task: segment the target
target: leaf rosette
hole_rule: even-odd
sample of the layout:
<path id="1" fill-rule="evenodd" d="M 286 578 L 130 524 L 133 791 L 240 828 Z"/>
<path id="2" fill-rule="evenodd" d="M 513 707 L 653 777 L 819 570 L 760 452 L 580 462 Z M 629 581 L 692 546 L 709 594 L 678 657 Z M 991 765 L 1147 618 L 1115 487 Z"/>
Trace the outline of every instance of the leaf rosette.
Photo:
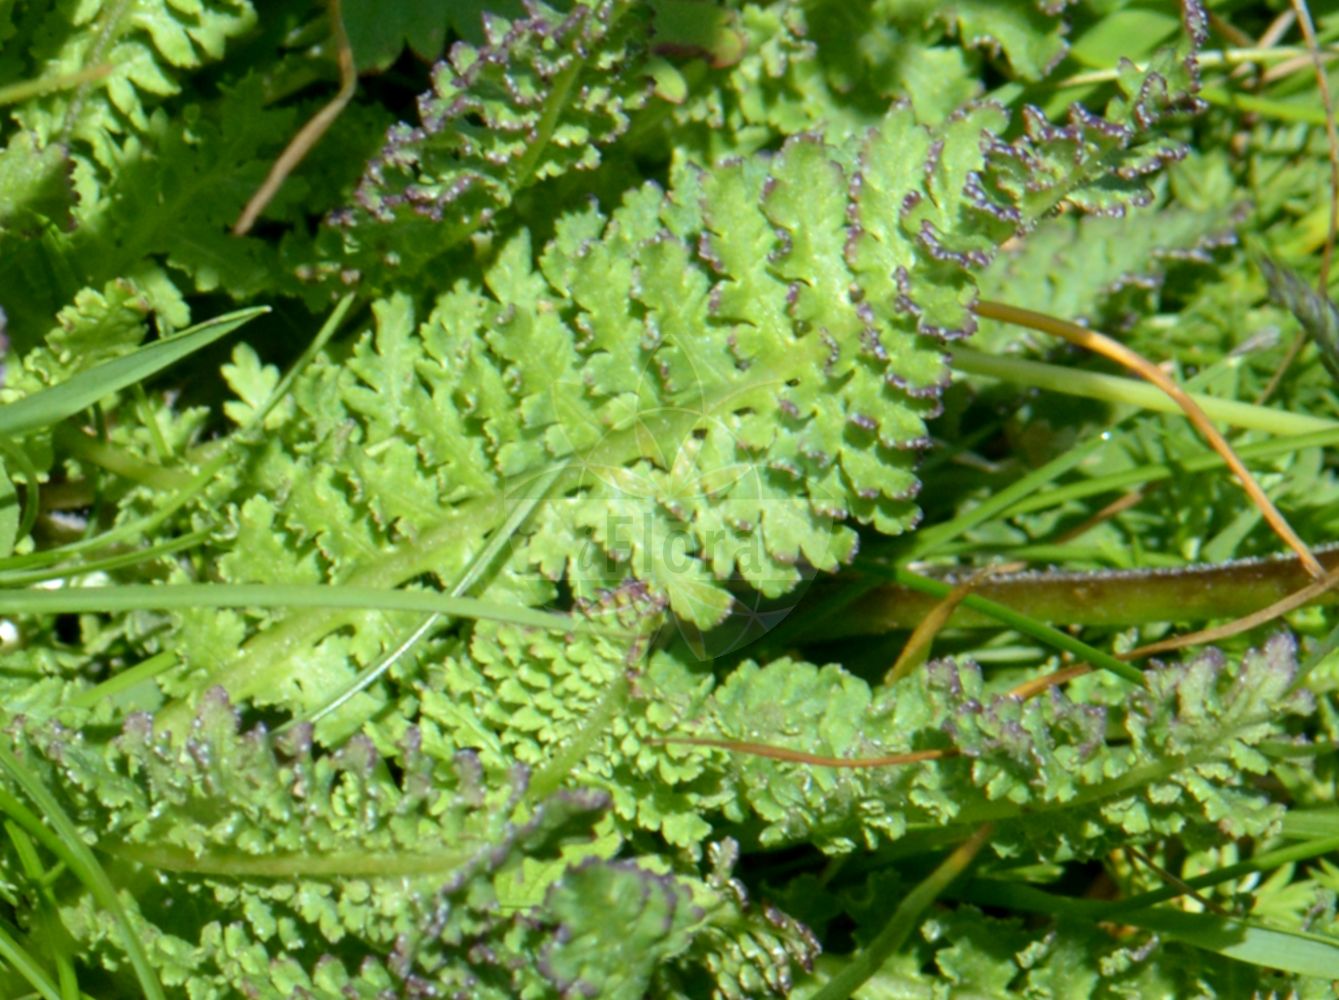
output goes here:
<path id="1" fill-rule="evenodd" d="M 295 384 L 293 416 L 251 449 L 248 466 L 260 495 L 236 511 L 239 533 L 282 538 L 292 556 L 253 560 L 246 545 L 227 553 L 222 568 L 236 582 L 274 578 L 275 558 L 293 562 L 294 578 L 401 585 L 429 572 L 450 587 L 520 503 L 534 506 L 499 556 L 484 595 L 544 604 L 567 594 L 589 600 L 631 578 L 650 586 L 693 633 L 711 630 L 733 613 L 752 630 L 776 618 L 812 573 L 835 571 L 854 555 L 861 525 L 895 535 L 917 522 L 915 462 L 948 375 L 942 343 L 971 329 L 972 271 L 987 261 L 992 243 L 980 230 L 1004 225 L 978 205 L 968 181 L 985 166 L 981 130 L 1004 125 L 1000 110 L 982 106 L 930 131 L 899 105 L 878 126 L 843 146 L 798 136 L 771 157 L 674 167 L 668 191 L 652 183 L 635 188 L 608 215 L 593 205 L 559 218 L 552 239 L 536 252 L 526 230 L 499 244 L 479 282 L 458 281 L 421 324 L 408 297 L 394 296 L 374 304 L 375 330 L 359 340 L 346 364 L 319 361 Z M 235 696 L 288 700 L 295 664 L 254 652 L 214 676 Z M 383 615 L 310 620 L 311 640 L 356 620 L 357 649 L 396 642 Z M 249 361 L 229 371 L 241 390 Z"/>

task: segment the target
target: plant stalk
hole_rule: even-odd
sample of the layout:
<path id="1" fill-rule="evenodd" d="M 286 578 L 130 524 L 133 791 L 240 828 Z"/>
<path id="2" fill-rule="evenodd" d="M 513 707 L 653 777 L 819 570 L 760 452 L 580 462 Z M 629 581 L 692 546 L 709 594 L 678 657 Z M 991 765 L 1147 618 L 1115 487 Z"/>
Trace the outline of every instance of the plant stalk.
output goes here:
<path id="1" fill-rule="evenodd" d="M 1054 624 L 1125 626 L 1165 622 L 1184 622 L 1247 616 L 1304 588 L 1313 581 L 1296 557 L 1290 555 L 1166 569 L 1077 572 L 1033 571 L 993 576 L 979 582 L 972 595 L 1007 606 L 1036 620 Z M 912 628 L 933 610 L 939 599 L 898 584 L 884 584 L 862 596 L 839 618 L 842 635 L 865 635 Z M 973 609 L 969 599 L 957 608 L 946 624 L 951 627 L 975 628 L 999 625 L 995 619 Z M 1339 543 L 1315 549 L 1318 559 L 1328 571 L 1339 567 Z M 1313 603 L 1338 603 L 1339 593 L 1332 589 Z"/>

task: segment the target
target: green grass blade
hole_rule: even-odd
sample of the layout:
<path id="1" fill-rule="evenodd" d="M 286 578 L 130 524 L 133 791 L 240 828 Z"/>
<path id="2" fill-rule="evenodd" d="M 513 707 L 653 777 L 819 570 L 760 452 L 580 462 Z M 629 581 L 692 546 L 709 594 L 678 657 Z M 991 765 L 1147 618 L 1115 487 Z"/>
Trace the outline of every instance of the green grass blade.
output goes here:
<path id="1" fill-rule="evenodd" d="M 1143 381 L 1021 359 L 995 356 L 963 348 L 953 350 L 953 366 L 960 371 L 1009 381 L 1057 392 L 1165 413 L 1184 415 L 1180 407 L 1157 387 Z M 1237 428 L 1259 430 L 1278 435 L 1298 435 L 1339 428 L 1337 421 L 1191 392 L 1191 396 L 1211 420 Z"/>
<path id="2" fill-rule="evenodd" d="M 1124 417 L 1099 434 L 1070 449 L 953 519 L 918 531 L 909 560 L 941 553 L 949 542 L 986 520 L 1054 507 L 1066 501 L 1173 476 L 1176 471 L 1165 465 L 1151 465 L 1059 486 L 1049 484 L 1082 463 L 1115 434 Z M 1140 380 L 1097 374 L 1065 367 L 959 349 L 954 355 L 954 364 L 965 372 L 1014 381 L 1058 392 L 1089 396 L 1116 404 L 1180 415 L 1184 415 L 1172 400 L 1155 387 Z M 1240 427 L 1262 429 L 1281 436 L 1281 440 L 1252 443 L 1236 449 L 1243 459 L 1266 457 L 1310 447 L 1322 447 L 1339 442 L 1339 423 L 1207 396 L 1192 391 L 1191 395 L 1211 417 Z M 1211 452 L 1185 459 L 1179 467 L 1187 471 L 1204 471 L 1225 465 L 1220 455 Z M 1213 372 L 1210 368 L 1189 382 L 1191 386 Z"/>
<path id="3" fill-rule="evenodd" d="M 557 465 L 528 484 L 522 498 L 513 507 L 508 517 L 450 589 L 451 597 L 463 597 L 489 568 L 550 489 L 566 466 Z M 330 697 L 318 708 L 305 716 L 305 720 L 314 723 L 337 709 L 376 681 L 431 631 L 444 616 L 435 612 L 427 617 L 398 645 L 375 663 L 366 668 Z M 280 732 L 304 720 L 296 718 L 282 726 Z"/>
<path id="4" fill-rule="evenodd" d="M 38 995 L 45 1000 L 63 1000 L 56 985 L 22 945 L 0 923 L 0 961 L 6 964 L 31 985 Z"/>
<path id="5" fill-rule="evenodd" d="M 1336 625 L 1325 638 L 1317 643 L 1309 650 L 1306 660 L 1301 664 L 1296 678 L 1292 687 L 1295 689 L 1304 685 L 1311 672 L 1324 663 L 1339 646 L 1339 625 Z"/>
<path id="6" fill-rule="evenodd" d="M 6 543 L 3 549 L 3 555 L 10 555 L 16 542 L 28 536 L 36 522 L 40 505 L 40 497 L 39 474 L 23 450 L 0 438 L 0 453 L 13 464 L 24 477 L 26 492 L 21 519 L 11 533 L 7 522 L 5 527 Z M 8 482 L 9 491 L 13 491 L 13 483 Z M 8 511 L 5 511 L 5 522 L 9 520 Z"/>
<path id="7" fill-rule="evenodd" d="M 564 615 L 469 598 L 452 597 L 435 591 L 413 591 L 331 585 L 207 584 L 169 585 L 119 585 L 106 587 L 0 591 L 0 614 L 49 614 L 114 612 L 203 608 L 303 608 L 400 611 L 443 614 L 455 617 L 494 620 L 558 632 L 589 630 L 595 628 Z"/>
<path id="8" fill-rule="evenodd" d="M 919 924 L 924 912 L 947 887 L 966 870 L 989 838 L 993 828 L 986 824 L 957 848 L 902 899 L 888 922 L 870 943 L 841 968 L 839 972 L 811 996 L 809 1000 L 845 1000 L 874 975 L 905 943 Z"/>
<path id="9" fill-rule="evenodd" d="M 1109 920 L 1155 932 L 1163 936 L 1229 958 L 1267 968 L 1332 980 L 1339 979 L 1339 939 L 1268 926 L 1256 921 L 1162 907 L 1129 908 L 1123 905 L 1054 895 L 1026 885 L 997 883 L 977 878 L 953 895 L 980 905 L 1001 906 L 1022 911 L 1048 914 L 1056 919 Z M 1193 887 L 1204 887 L 1206 877 L 1225 882 L 1224 871 L 1234 878 L 1247 873 L 1241 865 L 1189 881 Z M 1246 864 L 1254 871 L 1275 866 L 1277 851 Z"/>
<path id="10" fill-rule="evenodd" d="M 338 301 L 312 340 L 284 373 L 266 401 L 237 432 L 238 436 L 244 436 L 263 426 L 265 420 L 290 392 L 297 378 L 309 366 L 325 347 L 344 323 L 356 300 L 354 293 L 348 293 Z"/>
<path id="11" fill-rule="evenodd" d="M 1121 913 L 1121 922 L 1155 932 L 1165 937 L 1226 957 L 1258 966 L 1329 980 L 1339 979 L 1339 939 L 1297 931 L 1273 928 L 1258 922 L 1165 908 L 1152 908 Z"/>
<path id="12" fill-rule="evenodd" d="M 1140 670 L 1059 630 L 1004 605 L 975 595 L 968 595 L 962 602 L 963 606 L 976 610 L 997 620 L 1019 632 L 1059 650 L 1070 653 L 1097 668 L 1109 671 L 1132 683 L 1143 686 L 1144 679 Z M 862 563 L 858 561 L 856 566 L 862 571 L 881 576 L 915 590 L 939 598 L 947 597 L 953 588 L 950 584 L 912 572 L 904 568 L 887 568 L 874 563 Z"/>
<path id="13" fill-rule="evenodd" d="M 112 676 L 93 687 L 77 692 L 69 697 L 67 704 L 75 707 L 92 708 L 105 698 L 111 698 L 176 666 L 180 659 L 175 651 L 167 650 L 159 653 L 131 667 L 119 670 Z"/>
<path id="14" fill-rule="evenodd" d="M 65 565 L 24 571 L 0 572 L 0 588 L 17 588 L 51 580 L 67 581 L 98 572 L 109 572 L 149 562 L 191 548 L 208 540 L 212 532 L 197 531 L 160 543 L 73 565 Z"/>
<path id="15" fill-rule="evenodd" d="M 1323 126 L 1327 123 L 1325 110 L 1314 98 L 1306 103 L 1276 100 L 1213 86 L 1204 86 L 1197 95 L 1212 104 L 1285 122 L 1302 123 Z"/>
<path id="16" fill-rule="evenodd" d="M 65 382 L 13 403 L 0 407 L 0 436 L 15 436 L 56 423 L 81 411 L 111 393 L 142 380 L 181 359 L 205 347 L 255 318 L 269 311 L 267 307 L 255 307 L 229 313 L 205 322 L 169 339 L 156 341 L 142 347 L 131 353 L 77 374 Z"/>
<path id="17" fill-rule="evenodd" d="M 51 952 L 52 961 L 56 968 L 58 983 L 62 1000 L 79 1000 L 78 980 L 72 961 L 64 946 L 69 937 L 60 921 L 57 902 L 47 881 L 37 850 L 30 837 L 13 820 L 6 820 L 4 826 L 26 876 L 35 887 L 40 898 L 35 921 L 39 935 L 38 940 L 44 941 Z"/>
<path id="18" fill-rule="evenodd" d="M 20 520 L 20 510 L 17 490 L 2 463 L 0 463 L 0 556 L 6 556 L 12 553 L 19 536 Z M 25 507 L 24 513 L 26 516 L 26 508 L 32 508 L 33 504 L 29 502 Z"/>
<path id="19" fill-rule="evenodd" d="M 1060 455 L 1012 483 L 950 521 L 922 529 L 916 534 L 913 547 L 905 561 L 921 559 L 933 554 L 949 542 L 975 527 L 1041 493 L 1042 489 L 1083 462 L 1107 442 L 1107 435 L 1099 434 Z"/>
<path id="20" fill-rule="evenodd" d="M 1002 516 L 1010 517 L 1056 507 L 1072 500 L 1082 500 L 1095 495 L 1135 488 L 1189 473 L 1205 472 L 1222 468 L 1225 464 L 1221 456 L 1210 452 L 1204 454 L 1189 456 L 1178 462 L 1176 468 L 1163 463 L 1152 463 L 1114 473 L 1090 477 L 1074 483 L 1060 485 L 1025 498 L 1009 506 Z M 1339 426 L 1334 429 L 1233 446 L 1242 460 L 1259 459 L 1294 453 L 1310 448 L 1326 448 L 1339 444 Z"/>
<path id="21" fill-rule="evenodd" d="M 137 542 L 141 537 L 149 535 L 204 489 L 218 472 L 230 460 L 232 442 L 253 432 L 289 391 L 298 374 L 333 336 L 354 302 L 351 296 L 345 296 L 335 307 L 312 342 L 284 375 L 263 407 L 231 437 L 215 443 L 210 451 L 203 450 L 195 459 L 203 463 L 195 475 L 177 489 L 176 495 L 161 504 L 155 512 L 140 519 L 117 526 L 99 535 L 53 549 L 0 560 L 0 567 L 17 570 L 52 565 L 89 551 L 97 551 L 114 545 Z"/>
<path id="22" fill-rule="evenodd" d="M 1334 836 L 1335 826 L 1332 821 L 1325 835 L 1291 846 L 1261 853 L 1237 864 L 1226 866 L 1186 880 L 1183 885 L 1195 890 L 1205 889 L 1251 875 L 1271 871 L 1284 865 L 1312 859 L 1339 851 L 1339 836 Z M 1155 905 L 1184 895 L 1184 889 L 1174 884 L 1107 904 L 1101 912 L 1104 918 L 1117 919 L 1127 911 L 1145 910 Z M 1285 817 L 1285 836 L 1288 836 L 1288 822 Z"/>
<path id="23" fill-rule="evenodd" d="M 1332 850 L 1339 851 L 1339 807 L 1328 806 L 1305 809 L 1291 809 L 1284 815 L 1280 832 L 1281 836 L 1291 839 L 1331 838 L 1336 842 Z"/>
<path id="24" fill-rule="evenodd" d="M 65 863 L 113 918 L 121 935 L 126 952 L 146 1000 L 166 1000 L 162 987 L 111 881 L 81 836 L 77 827 L 38 778 L 23 765 L 8 746 L 0 744 L 0 770 L 27 795 L 45 819 L 45 824 L 12 795 L 0 788 L 0 809 Z"/>

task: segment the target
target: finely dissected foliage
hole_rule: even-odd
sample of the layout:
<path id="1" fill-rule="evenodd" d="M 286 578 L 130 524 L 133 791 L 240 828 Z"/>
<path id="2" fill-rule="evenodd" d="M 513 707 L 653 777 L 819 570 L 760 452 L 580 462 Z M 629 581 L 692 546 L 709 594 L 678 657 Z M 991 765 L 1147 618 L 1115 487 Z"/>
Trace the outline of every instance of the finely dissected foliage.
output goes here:
<path id="1" fill-rule="evenodd" d="M 538 7 L 530 17 L 511 22 L 490 18 L 485 21 L 487 39 L 481 50 L 461 43 L 433 71 L 433 90 L 419 99 L 419 127 L 398 123 L 389 130 L 382 151 L 369 163 L 355 193 L 355 204 L 335 217 L 354 260 L 366 254 L 372 262 L 393 265 L 397 273 L 415 272 L 426 255 L 437 255 L 486 226 L 527 187 L 578 170 L 591 170 L 600 163 L 600 151 L 627 131 L 630 115 L 644 106 L 650 87 L 641 69 L 648 47 L 649 11 L 639 3 L 611 2 L 597 5 L 578 5 L 566 14 Z"/>
<path id="2" fill-rule="evenodd" d="M 1122 327 L 1144 349 L 1183 343 L 1203 385 L 1249 399 L 1269 376 L 1267 361 L 1235 359 L 1239 327 L 1287 323 L 1233 233 L 1249 223 L 1287 265 L 1263 264 L 1273 292 L 1329 348 L 1334 306 L 1294 273 L 1315 225 L 1279 189 L 1322 176 L 1313 136 L 1265 123 L 1243 140 L 1200 99 L 1206 12 L 1187 2 L 1182 24 L 1127 4 L 604 0 L 330 5 L 346 31 L 301 2 L 0 3 L 0 87 L 12 109 L 0 141 L 0 300 L 12 434 L 0 442 L 0 613 L 4 614 L 0 759 L 0 994 L 53 996 L 572 997 L 939 996 L 1234 996 L 1274 989 L 1308 994 L 1339 974 L 1332 866 L 1309 863 L 1333 837 L 1334 662 L 1285 631 L 1148 665 L 1142 687 L 1103 671 L 1031 691 L 1061 660 L 1020 633 L 950 633 L 924 666 L 890 672 L 898 644 L 844 642 L 848 602 L 913 559 L 1007 551 L 1084 568 L 1253 553 L 1270 543 L 1229 482 L 1172 473 L 1201 451 L 1179 424 L 1139 417 L 1097 451 L 1106 415 L 954 380 L 954 349 L 1019 349 L 1020 337 L 977 324 L 983 296 Z M 336 86 L 331 47 L 347 36 L 358 93 L 243 238 L 228 230 L 285 145 Z M 1315 445 L 1253 453 L 1305 527 L 1335 529 L 1335 473 Z M 1081 434 L 1093 462 L 1014 517 L 971 515 L 1030 468 L 1065 453 Z M 1120 472 L 1154 495 L 1132 513 L 1099 517 L 1091 481 Z M 1311 363 L 1280 385 L 1290 406 L 1334 413 L 1334 390 Z M 1131 47 L 1098 81 L 1067 81 L 1109 38 Z M 1097 658 L 1140 640 L 1097 632 L 1069 644 Z M 213 354 L 206 345 L 240 326 L 238 342 Z M 189 346 L 194 367 L 158 373 Z M 1299 618 L 1304 643 L 1325 620 Z"/>
<path id="3" fill-rule="evenodd" d="M 398 780 L 365 737 L 354 737 L 333 755 L 315 755 L 309 725 L 273 742 L 263 731 L 238 732 L 236 713 L 219 691 L 207 696 L 187 743 L 174 745 L 158 737 L 148 716 L 132 715 L 119 737 L 100 748 L 89 747 L 75 734 L 46 726 L 35 735 L 34 758 L 50 762 L 75 814 L 100 818 L 105 841 L 119 858 L 177 874 L 190 883 L 184 898 L 175 880 L 142 885 L 136 893 L 137 926 L 168 987 L 185 985 L 196 995 L 292 996 L 295 991 L 375 991 L 396 983 L 411 991 L 416 983 L 498 997 L 571 990 L 588 981 L 610 995 L 639 997 L 661 963 L 676 958 L 709 927 L 733 931 L 747 927 L 807 963 L 812 949 L 797 927 L 749 919 L 721 888 L 676 877 L 653 863 L 607 860 L 589 846 L 590 825 L 609 804 L 600 791 L 559 791 L 533 804 L 523 825 L 509 819 L 526 793 L 527 771 L 518 765 L 504 781 L 488 783 L 478 757 L 465 751 L 446 762 L 426 749 L 418 729 L 408 730 L 395 756 Z M 116 941 L 98 914 L 78 904 L 64 918 L 85 930 L 95 950 L 115 952 Z M 324 950 L 331 947 L 364 959 L 347 968 Z M 737 977 L 745 960 L 720 956 Z M 276 964 L 270 942 L 277 937 L 286 953 Z M 569 869 L 560 884 L 551 884 L 555 865 Z M 312 933 L 325 944 L 303 954 Z M 538 902 L 548 916 L 537 921 L 530 908 Z"/>

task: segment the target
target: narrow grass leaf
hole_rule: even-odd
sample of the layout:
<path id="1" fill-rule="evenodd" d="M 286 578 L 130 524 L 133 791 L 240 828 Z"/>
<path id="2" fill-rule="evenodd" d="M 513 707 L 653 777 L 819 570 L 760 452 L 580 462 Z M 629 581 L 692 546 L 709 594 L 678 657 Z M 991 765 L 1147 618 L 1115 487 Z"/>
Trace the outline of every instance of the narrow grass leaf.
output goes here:
<path id="1" fill-rule="evenodd" d="M 1055 392 L 1163 413 L 1184 415 L 1182 409 L 1158 388 L 1134 379 L 1011 357 L 1000 357 L 963 348 L 955 348 L 952 354 L 954 368 L 966 373 L 1015 382 Z M 1335 429 L 1339 424 L 1327 418 L 1195 393 L 1189 396 L 1210 418 L 1228 426 L 1283 435 L 1297 435 Z"/>
<path id="2" fill-rule="evenodd" d="M 33 841 L 19 826 L 7 819 L 4 825 L 27 879 L 36 888 L 39 899 L 33 925 L 38 940 L 46 944 L 57 971 L 57 978 L 62 1000 L 79 1000 L 78 978 L 73 962 L 66 948 L 68 936 L 61 925 L 57 902 Z"/>
<path id="3" fill-rule="evenodd" d="M 40 964 L 8 931 L 4 925 L 0 923 L 0 961 L 6 964 L 25 980 L 43 1000 L 63 1000 L 57 986 L 46 973 Z"/>
<path id="4" fill-rule="evenodd" d="M 968 868 L 981 849 L 988 841 L 993 829 L 990 824 L 985 824 L 951 853 L 922 881 L 905 896 L 879 934 L 836 975 L 812 996 L 811 1000 L 844 1000 L 875 974 L 893 954 L 903 946 L 918 925 L 924 912 L 945 889 Z"/>
<path id="5" fill-rule="evenodd" d="M 1144 681 L 1142 674 L 1138 669 L 1061 631 L 1009 607 L 976 595 L 967 595 L 960 604 L 991 617 L 1030 637 L 1062 651 L 1070 653 L 1095 667 L 1109 671 L 1132 683 L 1142 685 Z M 904 568 L 889 569 L 866 563 L 857 565 L 864 571 L 885 576 L 904 586 L 940 599 L 948 596 L 953 590 L 952 585 L 910 571 Z"/>
<path id="6" fill-rule="evenodd" d="M 77 413 L 117 390 L 141 381 L 179 360 L 205 347 L 255 318 L 269 311 L 267 307 L 255 307 L 232 312 L 208 321 L 169 339 L 156 341 L 133 352 L 80 373 L 60 384 L 8 405 L 0 406 L 0 436 L 15 436 L 54 424 Z"/>
<path id="7" fill-rule="evenodd" d="M 141 942 L 108 876 L 82 838 L 78 828 L 42 782 L 25 767 L 8 746 L 0 745 L 0 770 L 24 792 L 46 819 L 45 824 L 13 796 L 0 789 L 0 809 L 61 859 L 111 916 L 121 935 L 122 943 L 144 996 L 149 1000 L 165 1000 L 165 995 Z"/>
<path id="8" fill-rule="evenodd" d="M 1329 980 L 1339 979 L 1339 940 L 1299 931 L 1277 929 L 1255 922 L 1166 908 L 1154 908 L 1122 913 L 1121 921 L 1216 954 L 1258 966 Z"/>
<path id="9" fill-rule="evenodd" d="M 498 604 L 476 599 L 452 597 L 433 591 L 413 591 L 331 585 L 201 584 L 123 586 L 45 590 L 29 589 L 0 592 L 0 614 L 44 614 L 122 612 L 131 610 L 250 607 L 404 611 L 434 613 L 473 619 L 486 619 L 560 632 L 587 631 L 593 627 L 566 616 L 520 606 Z"/>
<path id="10" fill-rule="evenodd" d="M 19 531 L 20 511 L 17 492 L 6 470 L 0 465 L 0 556 L 6 556 L 12 553 Z"/>

